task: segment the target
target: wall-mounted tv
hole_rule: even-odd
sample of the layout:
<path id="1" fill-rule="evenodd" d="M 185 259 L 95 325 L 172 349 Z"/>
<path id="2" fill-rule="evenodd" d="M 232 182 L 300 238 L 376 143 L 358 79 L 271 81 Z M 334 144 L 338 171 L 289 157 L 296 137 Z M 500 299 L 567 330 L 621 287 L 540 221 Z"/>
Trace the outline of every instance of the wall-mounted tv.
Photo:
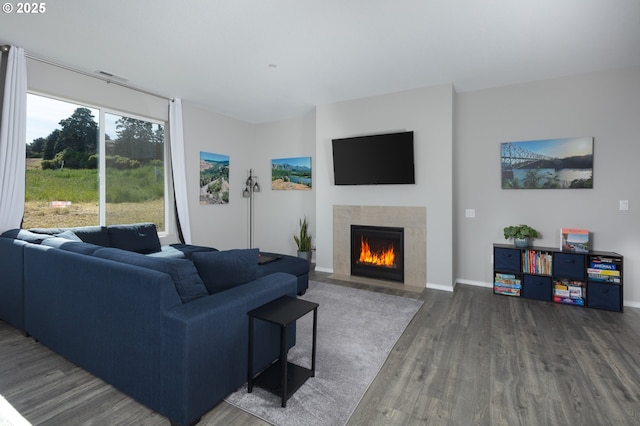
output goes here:
<path id="1" fill-rule="evenodd" d="M 402 132 L 336 139 L 332 139 L 333 151 L 334 181 L 335 185 L 369 185 L 392 184 L 415 184 L 413 137 L 413 131 Z"/>

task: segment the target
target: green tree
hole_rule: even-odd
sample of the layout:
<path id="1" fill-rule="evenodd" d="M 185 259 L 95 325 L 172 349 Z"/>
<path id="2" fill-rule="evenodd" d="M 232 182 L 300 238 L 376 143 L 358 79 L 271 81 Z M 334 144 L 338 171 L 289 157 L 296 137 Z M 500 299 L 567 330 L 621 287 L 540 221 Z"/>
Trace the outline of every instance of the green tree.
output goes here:
<path id="1" fill-rule="evenodd" d="M 60 135 L 61 131 L 58 129 L 56 129 L 46 137 L 43 149 L 43 160 L 52 160 L 56 153 L 55 148 L 56 142 Z"/>
<path id="2" fill-rule="evenodd" d="M 27 144 L 27 157 L 31 158 L 42 157 L 46 141 L 47 140 L 41 137 L 33 140 L 31 143 Z"/>
<path id="3" fill-rule="evenodd" d="M 96 153 L 97 148 L 98 130 L 98 126 L 90 110 L 86 108 L 77 108 L 70 118 L 64 119 L 59 122 L 62 128 L 55 145 L 55 152 L 56 154 L 66 149 L 73 151 L 92 154 Z"/>
<path id="4" fill-rule="evenodd" d="M 146 163 L 150 162 L 151 160 L 164 158 L 164 127 L 147 121 L 139 120 L 127 117 L 120 117 L 116 123 L 116 129 L 117 139 L 112 142 L 110 154 L 134 159 Z"/>

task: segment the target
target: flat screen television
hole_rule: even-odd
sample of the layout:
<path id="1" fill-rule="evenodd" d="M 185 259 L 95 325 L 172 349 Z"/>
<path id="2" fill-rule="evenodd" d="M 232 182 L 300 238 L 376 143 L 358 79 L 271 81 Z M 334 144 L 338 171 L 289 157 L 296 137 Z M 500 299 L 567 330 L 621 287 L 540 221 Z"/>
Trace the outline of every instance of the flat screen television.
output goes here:
<path id="1" fill-rule="evenodd" d="M 370 185 L 393 184 L 415 184 L 413 137 L 413 131 L 335 139 L 332 140 L 333 154 L 334 180 L 335 185 Z"/>

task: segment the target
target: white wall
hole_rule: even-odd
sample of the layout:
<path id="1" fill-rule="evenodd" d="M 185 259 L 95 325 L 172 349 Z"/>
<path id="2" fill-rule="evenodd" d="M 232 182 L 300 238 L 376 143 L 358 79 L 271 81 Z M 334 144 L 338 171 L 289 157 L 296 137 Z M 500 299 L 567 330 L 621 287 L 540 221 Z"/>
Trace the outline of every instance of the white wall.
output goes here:
<path id="1" fill-rule="evenodd" d="M 294 255 L 298 251 L 292 236 L 299 231 L 299 220 L 307 216 L 309 223 L 309 229 L 315 241 L 316 233 L 316 196 L 315 183 L 317 175 L 315 171 L 315 112 L 311 112 L 299 118 L 258 125 L 255 126 L 249 153 L 250 160 L 261 185 L 261 192 L 255 195 L 255 208 L 254 245 L 262 250 Z M 271 190 L 271 159 L 291 158 L 294 157 L 312 157 L 312 190 Z"/>
<path id="2" fill-rule="evenodd" d="M 253 136 L 253 126 L 244 122 L 222 116 L 195 106 L 187 102 L 183 102 L 183 120 L 185 147 L 185 157 L 187 172 L 187 186 L 189 205 L 189 215 L 191 226 L 192 244 L 210 246 L 221 250 L 247 247 L 247 227 L 245 222 L 247 217 L 246 200 L 241 196 L 247 170 L 251 167 L 250 150 L 248 146 Z M 199 160 L 201 151 L 230 156 L 230 186 L 229 203 L 220 205 L 200 205 L 199 200 Z"/>
<path id="3" fill-rule="evenodd" d="M 300 218 L 307 216 L 311 225 L 311 232 L 315 234 L 315 190 L 303 191 L 280 191 L 271 189 L 271 160 L 277 158 L 314 157 L 315 113 L 311 113 L 299 118 L 270 123 L 255 125 L 225 117 L 190 104 L 183 103 L 184 132 L 187 167 L 187 179 L 192 239 L 194 244 L 212 246 L 220 249 L 243 248 L 249 247 L 249 200 L 242 197 L 242 192 L 250 168 L 258 179 L 262 191 L 254 194 L 254 229 L 253 246 L 263 250 L 295 255 L 296 251 L 293 235 L 297 231 Z M 200 150 L 230 156 L 230 186 L 229 203 L 225 205 L 200 205 L 198 192 L 199 172 L 198 166 Z"/>
<path id="4" fill-rule="evenodd" d="M 619 252 L 624 256 L 624 298 L 627 304 L 640 306 L 640 168 L 637 163 L 640 158 L 640 68 L 596 73 L 460 94 L 456 95 L 455 134 L 455 241 L 456 277 L 463 282 L 492 283 L 492 242 L 505 242 L 502 232 L 503 226 L 526 223 L 541 231 L 542 237 L 534 242 L 538 245 L 555 247 L 559 246 L 559 227 L 583 228 L 592 231 L 593 249 Z M 580 136 L 594 137 L 594 189 L 536 190 L 502 190 L 500 179 L 500 142 Z M 619 211 L 619 200 L 629 200 L 629 211 Z M 465 218 L 464 211 L 468 208 L 476 209 L 476 218 Z"/>
<path id="5" fill-rule="evenodd" d="M 321 106 L 317 108 L 316 123 L 316 171 L 314 179 L 316 195 L 317 270 L 332 271 L 333 254 L 332 239 L 333 219 L 332 215 L 333 205 L 422 206 L 427 207 L 427 283 L 429 287 L 451 289 L 453 281 L 452 249 L 452 210 L 453 188 L 452 182 L 453 100 L 452 85 L 414 90 Z M 331 142 L 334 138 L 407 130 L 413 130 L 416 177 L 416 185 L 340 186 L 333 185 L 332 153 Z"/>

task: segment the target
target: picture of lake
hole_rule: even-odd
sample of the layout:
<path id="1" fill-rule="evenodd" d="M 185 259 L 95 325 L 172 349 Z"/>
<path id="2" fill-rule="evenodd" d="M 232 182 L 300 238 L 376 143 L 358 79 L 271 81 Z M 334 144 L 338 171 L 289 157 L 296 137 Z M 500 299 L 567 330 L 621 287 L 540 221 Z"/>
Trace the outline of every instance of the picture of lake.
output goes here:
<path id="1" fill-rule="evenodd" d="M 296 157 L 292 158 L 284 158 L 272 160 L 272 190 L 310 190 L 312 186 L 311 157 Z"/>
<path id="2" fill-rule="evenodd" d="M 578 188 L 593 188 L 593 138 L 589 137 L 571 138 L 501 143 L 501 176 L 503 189 L 555 189 Z"/>

